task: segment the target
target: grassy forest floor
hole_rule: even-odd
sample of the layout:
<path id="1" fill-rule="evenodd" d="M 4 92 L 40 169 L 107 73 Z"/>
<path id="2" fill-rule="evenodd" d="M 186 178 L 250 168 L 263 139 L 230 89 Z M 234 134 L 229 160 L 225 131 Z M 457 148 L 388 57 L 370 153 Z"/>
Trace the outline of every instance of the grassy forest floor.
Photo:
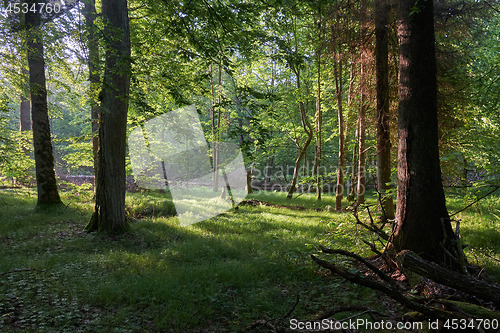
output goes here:
<path id="1" fill-rule="evenodd" d="M 82 231 L 92 211 L 92 193 L 88 191 L 69 191 L 62 194 L 66 207 L 50 213 L 33 211 L 37 194 L 31 189 L 3 189 L 0 193 L 0 331 L 77 332 L 231 332 L 240 331 L 258 319 L 280 319 L 298 304 L 286 319 L 308 320 L 335 307 L 348 306 L 363 306 L 384 312 L 388 305 L 373 291 L 353 285 L 320 269 L 310 258 L 310 254 L 318 253 L 318 245 L 340 248 L 366 255 L 372 255 L 362 240 L 374 237 L 357 224 L 351 212 L 333 213 L 327 206 L 333 205 L 333 198 L 326 196 L 320 203 L 315 200 L 314 195 L 304 194 L 291 201 L 286 201 L 284 193 L 258 193 L 250 197 L 273 205 L 242 205 L 239 209 L 187 227 L 180 227 L 176 218 L 158 216 L 169 211 L 167 202 L 158 194 L 128 194 L 127 201 L 129 213 L 133 218 L 130 234 L 114 239 Z M 468 246 L 466 253 L 470 262 L 486 268 L 496 279 L 500 281 L 500 195 L 487 197 L 455 217 L 462 220 L 462 235 Z M 451 214 L 473 201 L 473 197 L 457 190 L 448 194 L 448 206 Z M 375 196 L 369 195 L 368 203 L 375 203 Z M 390 311 L 399 310 L 392 302 Z M 290 205 L 307 209 L 289 209 Z M 348 317 L 350 313 L 342 313 L 338 317 Z"/>

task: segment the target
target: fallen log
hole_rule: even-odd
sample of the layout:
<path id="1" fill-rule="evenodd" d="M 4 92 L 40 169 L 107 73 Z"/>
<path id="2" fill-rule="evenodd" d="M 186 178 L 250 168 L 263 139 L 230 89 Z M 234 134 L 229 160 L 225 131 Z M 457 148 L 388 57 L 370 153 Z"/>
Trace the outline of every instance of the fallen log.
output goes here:
<path id="1" fill-rule="evenodd" d="M 476 296 L 485 300 L 493 302 L 495 305 L 500 306 L 500 287 L 477 279 L 471 276 L 458 273 L 447 269 L 435 263 L 423 259 L 411 251 L 404 250 L 396 256 L 399 265 L 403 272 L 407 270 L 432 280 L 438 283 L 443 284 L 471 295 Z"/>
<path id="2" fill-rule="evenodd" d="M 466 318 L 466 316 L 450 312 L 433 307 L 424 305 L 410 299 L 403 295 L 403 293 L 393 283 L 387 284 L 381 283 L 371 278 L 352 273 L 342 267 L 321 259 L 313 255 L 311 255 L 312 260 L 321 266 L 331 271 L 332 273 L 340 276 L 351 282 L 379 291 L 394 299 L 409 309 L 417 311 L 431 319 L 446 319 L 455 316 Z"/>

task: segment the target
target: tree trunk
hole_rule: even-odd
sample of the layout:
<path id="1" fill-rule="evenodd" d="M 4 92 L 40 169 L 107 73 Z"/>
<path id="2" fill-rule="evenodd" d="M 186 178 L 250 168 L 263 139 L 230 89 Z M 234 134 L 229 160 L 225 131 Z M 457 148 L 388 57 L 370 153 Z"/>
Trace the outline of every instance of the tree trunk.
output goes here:
<path id="1" fill-rule="evenodd" d="M 252 170 L 251 168 L 246 170 L 246 186 L 247 194 L 253 194 L 252 181 Z"/>
<path id="2" fill-rule="evenodd" d="M 393 242 L 396 251 L 411 250 L 425 259 L 457 269 L 458 264 L 450 254 L 459 258 L 459 253 L 446 206 L 444 193 L 442 185 L 438 146 L 437 95 L 435 47 L 432 1 L 418 2 L 418 11 L 414 9 L 415 0 L 403 0 L 399 2 L 398 23 L 399 51 L 399 108 L 398 131 L 399 136 L 398 153 L 398 183 L 395 232 Z"/>
<path id="3" fill-rule="evenodd" d="M 355 89 L 356 65 L 355 49 L 351 44 L 350 76 L 348 92 L 348 116 L 345 122 L 344 139 L 344 158 L 346 161 L 347 157 L 348 132 L 349 126 L 349 115 L 352 111 L 352 103 L 354 99 Z M 355 185 L 357 182 L 356 177 L 357 153 L 356 155 L 357 150 L 358 134 L 358 127 L 356 121 L 353 122 L 357 125 L 353 127 L 355 128 L 353 148 L 352 155 L 352 170 L 350 174 L 350 181 L 349 194 L 346 193 L 348 202 L 353 201 L 355 196 Z M 344 173 L 346 173 L 346 167 L 346 163 L 344 163 Z"/>
<path id="4" fill-rule="evenodd" d="M 357 171 L 358 162 L 358 153 L 359 131 L 359 123 L 358 125 L 359 118 L 356 122 L 356 126 L 354 138 L 354 142 L 352 152 L 352 162 L 351 181 L 351 185 L 350 192 L 347 198 L 349 202 L 354 201 L 356 195 L 357 187 L 357 181 L 358 181 L 357 177 L 358 175 L 356 171 Z"/>
<path id="5" fill-rule="evenodd" d="M 109 234 L 116 234 L 126 231 L 128 227 L 125 210 L 125 191 L 126 187 L 125 168 L 126 144 L 126 130 L 130 81 L 129 77 L 130 69 L 130 43 L 127 4 L 127 0 L 102 0 L 102 13 L 105 21 L 104 34 L 108 42 L 106 54 L 106 64 L 102 89 L 102 102 L 99 117 L 99 135 L 98 140 L 99 144 L 97 169 L 95 173 L 96 179 L 96 199 L 94 211 L 90 223 L 86 226 L 87 231 L 107 232 Z"/>
<path id="6" fill-rule="evenodd" d="M 300 166 L 300 162 L 305 156 L 309 145 L 312 139 L 313 135 L 313 130 L 308 120 L 305 108 L 301 91 L 300 71 L 300 67 L 296 67 L 294 64 L 290 63 L 290 66 L 296 75 L 296 83 L 297 91 L 299 95 L 299 109 L 301 120 L 301 124 L 307 136 L 306 140 L 302 148 L 298 139 L 294 141 L 299 150 L 299 154 L 295 162 L 294 171 L 290 187 L 287 195 L 287 199 L 291 199 L 295 190 L 299 172 Z M 293 33 L 295 40 L 295 51 L 298 51 L 298 46 L 296 26 L 296 20 L 294 18 Z"/>
<path id="7" fill-rule="evenodd" d="M 218 191 L 220 171 L 219 172 L 220 156 L 220 149 L 219 144 L 221 140 L 221 126 L 222 114 L 221 110 L 222 106 L 222 63 L 221 58 L 218 65 L 218 103 L 217 118 L 216 137 L 214 159 L 214 175 L 215 179 L 214 186 L 214 191 Z"/>
<path id="8" fill-rule="evenodd" d="M 294 167 L 294 171 L 290 187 L 287 195 L 287 199 L 291 199 L 295 190 L 301 161 L 304 157 L 306 153 L 308 147 L 312 139 L 313 134 L 311 126 L 308 120 L 303 102 L 299 100 L 299 109 L 301 116 L 301 120 L 303 128 L 306 133 L 307 137 L 305 142 L 302 147 L 297 143 L 299 150 L 299 154 L 296 160 Z M 300 90 L 299 75 L 297 75 L 297 82 L 298 88 Z"/>
<path id="9" fill-rule="evenodd" d="M 31 109 L 31 103 L 29 99 L 28 99 L 23 95 L 21 95 L 20 100 L 20 131 L 30 131 L 31 129 L 31 117 L 30 113 Z"/>
<path id="10" fill-rule="evenodd" d="M 98 98 L 97 99 L 100 80 L 99 69 L 99 50 L 98 41 L 94 31 L 95 20 L 97 16 L 95 6 L 95 0 L 85 0 L 84 7 L 84 13 L 87 29 L 88 67 L 89 71 L 90 93 L 89 95 L 91 111 L 91 127 L 93 150 L 94 166 L 94 170 L 97 170 L 98 150 L 99 110 Z"/>
<path id="11" fill-rule="evenodd" d="M 29 82 L 31 98 L 31 110 L 34 150 L 36 170 L 37 190 L 38 194 L 37 203 L 37 207 L 50 206 L 58 205 L 62 203 L 58 192 L 54 168 L 54 160 L 48 111 L 47 96 L 45 73 L 44 50 L 41 36 L 41 32 L 39 28 L 41 19 L 38 8 L 34 12 L 28 11 L 25 16 L 25 21 L 28 32 L 27 45 L 27 51 L 29 71 Z"/>
<path id="12" fill-rule="evenodd" d="M 321 171 L 320 173 L 321 162 L 322 148 L 321 146 L 322 142 L 321 138 L 322 122 L 321 97 L 321 54 L 319 50 L 317 52 L 318 71 L 317 84 L 318 85 L 317 89 L 316 112 L 316 146 L 315 163 L 314 167 L 316 174 L 316 182 L 317 200 L 321 200 L 322 189 L 321 178 Z M 322 29 L 320 23 L 318 23 L 318 29 Z"/>
<path id="13" fill-rule="evenodd" d="M 365 167 L 366 163 L 365 152 L 365 123 L 367 99 L 367 51 L 368 53 L 366 42 L 367 29 L 366 14 L 366 0 L 361 0 L 360 16 L 361 34 L 361 49 L 360 78 L 360 103 L 358 119 L 359 132 L 358 133 L 359 137 L 358 146 L 358 166 L 357 189 L 357 202 L 362 205 L 365 201 Z"/>
<path id="14" fill-rule="evenodd" d="M 340 46 L 335 58 L 334 69 L 336 95 L 338 114 L 338 125 L 339 135 L 338 139 L 339 143 L 338 160 L 336 191 L 336 195 L 335 210 L 342 210 L 342 202 L 344 190 L 344 182 L 345 156 L 345 141 L 344 128 L 343 105 L 343 96 L 342 73 L 343 69 L 342 62 L 341 48 Z"/>
<path id="15" fill-rule="evenodd" d="M 391 159 L 390 124 L 389 101 L 389 85 L 388 52 L 387 19 L 389 7 L 386 0 L 376 0 L 375 5 L 375 22 L 376 46 L 375 50 L 376 64 L 376 81 L 377 103 L 377 186 L 382 195 L 381 204 L 383 213 L 382 216 L 383 222 L 386 219 L 394 219 L 394 205 L 391 197 L 385 195 L 386 190 L 391 189 Z"/>
<path id="16" fill-rule="evenodd" d="M 25 94 L 27 94 L 29 90 L 29 71 L 24 68 L 22 69 L 23 87 L 23 92 L 20 97 L 20 108 L 19 112 L 20 122 L 20 127 L 19 129 L 21 132 L 26 131 L 32 131 L 31 120 L 31 101 L 27 98 Z"/>

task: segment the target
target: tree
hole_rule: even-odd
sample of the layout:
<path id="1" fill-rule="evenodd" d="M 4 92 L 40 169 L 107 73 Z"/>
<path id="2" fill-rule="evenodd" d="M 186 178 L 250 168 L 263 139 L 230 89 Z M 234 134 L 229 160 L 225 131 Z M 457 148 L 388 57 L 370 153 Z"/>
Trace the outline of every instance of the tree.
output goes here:
<path id="1" fill-rule="evenodd" d="M 23 90 L 20 97 L 19 115 L 20 121 L 20 132 L 27 131 L 31 131 L 31 103 L 25 94 L 26 91 Z M 24 90 L 29 90 L 29 84 L 25 84 L 24 82 L 28 81 L 29 75 L 28 71 L 24 68 L 22 68 L 23 85 L 22 86 L 28 88 Z"/>
<path id="2" fill-rule="evenodd" d="M 359 137 L 358 146 L 358 160 L 357 195 L 357 202 L 362 205 L 365 201 L 366 181 L 366 172 L 365 168 L 366 164 L 365 143 L 366 119 L 366 114 L 368 103 L 368 93 L 367 89 L 369 52 L 367 43 L 368 41 L 367 34 L 368 36 L 366 0 L 361 0 L 360 5 L 360 26 L 361 40 L 360 51 L 361 55 L 360 74 L 360 101 L 358 119 L 358 133 Z"/>
<path id="3" fill-rule="evenodd" d="M 389 78 L 388 55 L 388 34 L 387 30 L 388 18 L 388 5 L 387 0 L 377 0 L 375 3 L 375 24 L 376 44 L 375 48 L 376 68 L 376 83 L 377 105 L 377 188 L 382 193 L 381 204 L 383 212 L 383 219 L 394 219 L 394 207 L 392 197 L 385 195 L 386 190 L 391 188 L 390 184 L 391 180 L 391 157 L 390 126 L 389 101 Z"/>
<path id="4" fill-rule="evenodd" d="M 433 13 L 433 1 L 419 1 L 416 6 L 414 0 L 404 0 L 399 2 L 398 21 L 399 55 L 399 108 L 398 131 L 399 136 L 398 155 L 398 185 L 395 232 L 392 244 L 398 252 L 405 249 L 414 251 L 424 258 L 456 269 L 459 256 L 455 235 L 452 229 L 446 205 L 441 179 L 438 144 L 437 103 L 437 73 L 436 66 Z"/>
<path id="5" fill-rule="evenodd" d="M 294 42 L 294 48 L 293 55 L 289 57 L 288 64 L 296 77 L 296 86 L 298 97 L 298 103 L 301 122 L 302 127 L 306 135 L 305 141 L 302 145 L 297 138 L 293 140 L 298 149 L 299 153 L 294 166 L 294 171 L 287 196 L 287 199 L 291 199 L 295 191 L 300 169 L 300 163 L 305 156 L 309 145 L 313 137 L 313 130 L 308 118 L 308 117 L 304 103 L 304 97 L 301 88 L 301 70 L 303 66 L 303 61 L 300 57 L 298 49 L 299 46 L 297 32 L 297 18 L 294 18 L 292 22 L 292 27 Z"/>
<path id="6" fill-rule="evenodd" d="M 86 23 L 87 37 L 88 58 L 87 61 L 89 73 L 90 93 L 89 95 L 91 112 L 91 126 L 92 140 L 94 164 L 94 170 L 97 169 L 98 151 L 98 146 L 99 112 L 99 106 L 96 98 L 98 87 L 100 81 L 99 68 L 99 49 L 98 40 L 94 30 L 95 30 L 95 23 L 97 15 L 95 5 L 95 0 L 86 0 L 84 4 L 84 14 Z"/>
<path id="7" fill-rule="evenodd" d="M 37 190 L 38 194 L 37 207 L 50 206 L 58 205 L 62 203 L 58 192 L 54 168 L 54 159 L 51 138 L 51 134 L 48 113 L 47 94 L 45 74 L 45 65 L 43 40 L 40 27 L 41 23 L 41 14 L 37 4 L 31 1 L 29 6 L 36 5 L 36 10 L 27 12 L 25 16 L 25 25 L 28 33 L 27 40 L 27 51 L 29 71 L 29 82 L 31 98 L 31 110 L 34 150 L 36 170 Z"/>
<path id="8" fill-rule="evenodd" d="M 335 29 L 331 31 L 337 32 L 332 36 L 334 87 L 335 85 L 335 95 L 338 112 L 337 111 L 338 127 L 338 157 L 337 170 L 336 193 L 335 210 L 342 210 L 342 201 L 344 190 L 344 175 L 346 156 L 346 148 L 345 144 L 346 138 L 346 134 L 344 121 L 343 106 L 343 52 L 342 47 L 343 45 L 341 37 L 343 33 L 341 29 L 342 24 L 347 25 L 349 24 L 345 20 L 341 21 L 343 7 L 337 8 L 335 16 Z"/>
<path id="9" fill-rule="evenodd" d="M 98 153 L 97 168 L 95 172 L 95 207 L 90 221 L 86 228 L 87 231 L 94 231 L 105 232 L 109 234 L 117 234 L 127 230 L 128 224 L 126 219 L 125 204 L 126 177 L 125 170 L 126 142 L 126 134 L 131 65 L 130 60 L 131 52 L 127 0 L 103 0 L 102 5 L 102 14 L 105 22 L 104 35 L 106 40 L 105 73 L 100 97 L 101 103 L 99 118 Z"/>

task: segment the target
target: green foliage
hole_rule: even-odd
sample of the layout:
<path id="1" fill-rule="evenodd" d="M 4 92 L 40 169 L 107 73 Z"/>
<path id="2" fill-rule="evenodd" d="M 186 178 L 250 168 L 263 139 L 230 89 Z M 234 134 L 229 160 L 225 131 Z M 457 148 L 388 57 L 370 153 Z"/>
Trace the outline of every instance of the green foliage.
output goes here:
<path id="1" fill-rule="evenodd" d="M 443 170 L 448 180 L 470 183 L 472 179 L 466 179 L 465 172 L 474 170 L 483 174 L 481 181 L 493 183 L 498 179 L 500 152 L 500 125 L 498 113 L 500 86 L 498 82 L 498 70 L 500 42 L 499 38 L 500 30 L 498 11 L 489 6 L 475 5 L 461 1 L 452 1 L 444 6 L 437 5 L 438 13 L 448 13 L 437 15 L 441 19 L 436 20 L 436 33 L 438 56 L 440 140 L 443 156 Z M 448 10 L 454 8 L 453 13 Z"/>
<path id="2" fill-rule="evenodd" d="M 62 158 L 63 161 L 66 162 L 68 171 L 75 173 L 82 173 L 77 171 L 79 171 L 83 168 L 93 168 L 94 164 L 93 157 L 93 153 L 92 142 L 88 141 L 84 142 L 80 142 L 76 141 L 68 145 L 65 149 L 66 152 Z M 74 140 L 69 139 L 73 142 Z"/>
<path id="3" fill-rule="evenodd" d="M 22 183 L 30 183 L 34 175 L 31 171 L 34 167 L 34 162 L 29 153 L 32 149 L 32 134 L 29 132 L 22 132 L 11 130 L 8 125 L 9 120 L 5 115 L 10 111 L 7 105 L 8 98 L 4 97 L 0 99 L 0 179 L 3 177 L 12 178 Z"/>

